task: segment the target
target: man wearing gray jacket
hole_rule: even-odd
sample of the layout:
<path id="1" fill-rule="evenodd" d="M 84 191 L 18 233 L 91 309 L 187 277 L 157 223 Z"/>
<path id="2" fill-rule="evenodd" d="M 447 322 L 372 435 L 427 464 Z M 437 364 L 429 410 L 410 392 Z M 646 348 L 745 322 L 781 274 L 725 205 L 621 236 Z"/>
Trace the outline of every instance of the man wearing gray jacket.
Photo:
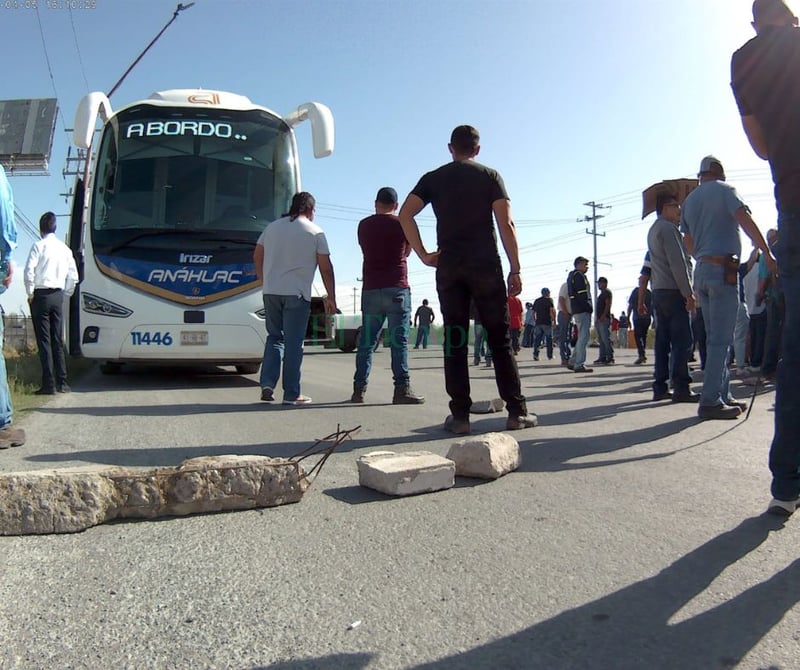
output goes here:
<path id="1" fill-rule="evenodd" d="M 691 378 L 688 368 L 688 361 L 692 345 L 692 336 L 690 314 L 696 308 L 691 279 L 692 270 L 691 263 L 678 227 L 680 222 L 681 208 L 676 196 L 664 192 L 657 197 L 656 208 L 657 218 L 647 234 L 651 266 L 652 302 L 657 322 L 654 352 L 655 356 L 653 401 L 670 399 L 674 402 L 697 403 L 700 396 L 689 389 Z M 672 393 L 668 387 L 668 380 L 672 383 Z"/>

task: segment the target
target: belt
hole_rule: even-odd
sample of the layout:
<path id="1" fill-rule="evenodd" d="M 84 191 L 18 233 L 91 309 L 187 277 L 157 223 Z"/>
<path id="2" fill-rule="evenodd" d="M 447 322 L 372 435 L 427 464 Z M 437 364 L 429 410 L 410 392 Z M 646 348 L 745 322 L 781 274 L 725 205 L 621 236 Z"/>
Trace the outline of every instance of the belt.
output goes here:
<path id="1" fill-rule="evenodd" d="M 703 256 L 698 258 L 698 262 L 705 262 L 713 264 L 722 265 L 726 264 L 731 256 L 721 255 L 717 255 L 715 256 Z"/>
<path id="2" fill-rule="evenodd" d="M 57 288 L 46 288 L 43 287 L 39 288 L 35 288 L 34 290 L 34 294 L 38 293 L 41 294 L 51 294 L 56 292 L 63 291 L 63 289 Z"/>

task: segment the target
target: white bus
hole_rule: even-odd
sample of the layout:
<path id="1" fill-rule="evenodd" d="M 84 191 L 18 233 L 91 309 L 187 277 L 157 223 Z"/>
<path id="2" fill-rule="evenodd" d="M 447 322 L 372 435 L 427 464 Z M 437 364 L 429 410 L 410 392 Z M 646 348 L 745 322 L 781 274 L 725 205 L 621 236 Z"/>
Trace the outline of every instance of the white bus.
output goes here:
<path id="1" fill-rule="evenodd" d="M 197 363 L 234 366 L 242 374 L 258 372 L 265 341 L 263 303 L 252 260 L 255 243 L 267 224 L 287 212 L 293 195 L 302 189 L 294 127 L 305 119 L 311 120 L 314 154 L 318 159 L 332 154 L 334 141 L 333 119 L 329 109 L 318 103 L 306 103 L 284 118 L 240 95 L 210 90 L 169 90 L 114 111 L 104 93 L 91 93 L 83 98 L 76 113 L 74 143 L 88 151 L 87 169 L 76 185 L 68 241 L 78 262 L 81 282 L 70 304 L 69 344 L 71 354 L 102 360 L 102 370 L 110 374 L 126 363 Z M 331 318 L 325 316 L 321 296 L 313 301 L 307 339 L 321 343 L 331 337 Z M 97 147 L 92 146 L 98 120 L 103 124 Z"/>

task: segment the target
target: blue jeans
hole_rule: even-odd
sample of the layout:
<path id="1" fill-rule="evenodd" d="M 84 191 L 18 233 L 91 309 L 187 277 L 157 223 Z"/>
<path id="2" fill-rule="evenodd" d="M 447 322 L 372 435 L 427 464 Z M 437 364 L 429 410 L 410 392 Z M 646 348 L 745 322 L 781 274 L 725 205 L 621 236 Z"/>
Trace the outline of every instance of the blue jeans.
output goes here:
<path id="1" fill-rule="evenodd" d="M 487 342 L 486 333 L 481 323 L 474 323 L 474 348 L 473 361 L 475 365 L 479 364 L 482 356 L 485 356 L 485 361 L 487 365 L 490 365 L 492 361 L 492 354 Z"/>
<path id="2" fill-rule="evenodd" d="M 696 292 L 700 302 L 706 331 L 706 357 L 703 386 L 699 405 L 704 406 L 718 406 L 730 399 L 728 362 L 732 345 L 739 304 L 738 285 L 724 283 L 724 266 L 701 261 L 697 265 L 694 278 Z M 662 327 L 659 321 L 658 328 Z"/>
<path id="3" fill-rule="evenodd" d="M 263 299 L 266 314 L 265 321 L 267 333 L 260 379 L 261 388 L 275 388 L 281 375 L 281 362 L 282 366 L 283 399 L 288 401 L 297 399 L 300 395 L 301 366 L 303 355 L 303 346 L 309 318 L 311 304 L 301 296 L 291 296 L 264 294 Z"/>
<path id="4" fill-rule="evenodd" d="M 430 325 L 425 326 L 419 326 L 417 332 L 415 344 L 415 348 L 419 348 L 421 344 L 424 350 L 428 347 L 428 343 L 430 330 Z"/>
<path id="5" fill-rule="evenodd" d="M 614 353 L 613 346 L 611 342 L 610 327 L 610 322 L 608 319 L 604 320 L 597 319 L 595 325 L 599 342 L 599 358 L 601 361 L 608 362 L 614 360 Z"/>
<path id="6" fill-rule="evenodd" d="M 544 341 L 548 359 L 552 359 L 553 355 L 553 348 L 552 325 L 538 324 L 534 328 L 534 346 L 533 357 L 538 359 L 540 346 L 541 347 Z"/>
<path id="7" fill-rule="evenodd" d="M 590 333 L 591 317 L 591 313 L 585 312 L 573 314 L 572 318 L 578 329 L 578 338 L 572 356 L 572 364 L 574 368 L 579 368 L 585 365 L 586 356 Z"/>
<path id="8" fill-rule="evenodd" d="M 746 304 L 740 301 L 738 308 L 735 326 L 733 347 L 734 351 L 734 358 L 738 369 L 744 368 L 746 364 L 746 343 L 750 319 Z"/>
<path id="9" fill-rule="evenodd" d="M 797 335 L 800 327 L 800 211 L 792 212 L 781 211 L 779 215 L 778 238 L 775 251 L 780 279 L 780 288 L 784 295 L 784 325 L 786 336 L 781 341 L 781 358 L 778 365 L 777 376 L 775 414 L 775 431 L 769 457 L 769 465 L 773 477 L 771 490 L 774 497 L 783 500 L 793 500 L 800 496 L 800 410 L 800 386 L 798 382 L 800 371 L 800 339 Z"/>
<path id="10" fill-rule="evenodd" d="M 354 385 L 358 388 L 365 388 L 370 374 L 373 352 L 385 320 L 389 319 L 387 333 L 390 339 L 391 362 L 395 386 L 405 387 L 409 385 L 408 352 L 408 342 L 411 307 L 410 288 L 391 287 L 389 288 L 362 290 L 361 304 L 362 314 L 362 326 L 359 336 L 356 358 L 356 369 L 354 377 Z M 427 336 L 424 345 L 427 346 Z"/>
<path id="11" fill-rule="evenodd" d="M 656 316 L 658 325 L 656 332 L 654 351 L 655 358 L 653 392 L 657 394 L 668 391 L 668 380 L 672 381 L 674 391 L 681 393 L 688 392 L 691 379 L 688 369 L 688 361 L 692 345 L 691 318 L 686 309 L 685 299 L 679 290 L 655 289 L 652 293 L 652 303 Z"/>
<path id="12" fill-rule="evenodd" d="M 6 366 L 4 356 L 0 355 L 0 428 L 7 428 L 12 422 L 12 413 L 13 411 L 11 397 L 8 385 Z M 4 331 L 3 318 L 0 316 L 0 347 L 4 346 Z"/>
<path id="13" fill-rule="evenodd" d="M 562 361 L 569 361 L 571 354 L 571 348 L 570 344 L 572 320 L 570 315 L 563 312 L 558 312 L 557 317 L 558 337 L 560 356 Z"/>

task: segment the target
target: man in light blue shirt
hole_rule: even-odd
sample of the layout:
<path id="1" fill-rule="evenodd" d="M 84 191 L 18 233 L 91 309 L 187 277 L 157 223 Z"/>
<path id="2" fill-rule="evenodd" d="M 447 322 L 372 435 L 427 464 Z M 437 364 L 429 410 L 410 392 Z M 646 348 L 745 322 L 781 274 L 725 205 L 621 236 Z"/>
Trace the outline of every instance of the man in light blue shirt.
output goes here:
<path id="1" fill-rule="evenodd" d="M 16 246 L 17 236 L 17 231 L 14 213 L 13 194 L 4 169 L 0 165 L 0 264 L 2 284 L 0 286 L 0 294 L 10 285 L 13 273 L 13 264 L 11 260 L 11 254 Z M 25 432 L 21 429 L 11 427 L 13 410 L 7 378 L 7 373 L 4 356 L 0 356 L 0 449 L 21 446 L 25 443 Z M 0 317 L 0 347 L 3 341 L 3 321 Z"/>
<path id="2" fill-rule="evenodd" d="M 704 419 L 736 419 L 747 405 L 734 400 L 730 392 L 728 362 L 733 339 L 739 303 L 738 286 L 738 263 L 741 252 L 740 227 L 774 264 L 770 251 L 748 208 L 733 187 L 725 183 L 725 174 L 721 162 L 712 155 L 702 158 L 698 175 L 700 184 L 686 199 L 682 208 L 681 229 L 686 247 L 697 262 L 694 277 L 694 287 L 703 315 L 707 336 L 707 351 L 703 387 L 697 414 Z"/>

